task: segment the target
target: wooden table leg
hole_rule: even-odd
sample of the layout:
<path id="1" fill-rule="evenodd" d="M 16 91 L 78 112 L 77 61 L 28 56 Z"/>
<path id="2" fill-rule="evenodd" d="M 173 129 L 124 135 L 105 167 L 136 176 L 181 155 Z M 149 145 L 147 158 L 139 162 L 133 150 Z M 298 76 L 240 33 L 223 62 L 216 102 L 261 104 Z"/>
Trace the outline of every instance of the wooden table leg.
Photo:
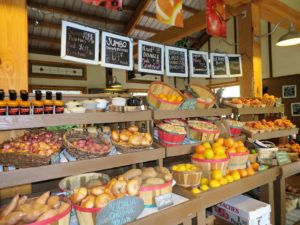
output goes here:
<path id="1" fill-rule="evenodd" d="M 157 162 L 158 166 L 162 167 L 163 165 L 163 159 L 158 159 Z"/>
<path id="2" fill-rule="evenodd" d="M 275 202 L 276 208 L 277 210 L 275 218 L 276 223 L 275 224 L 285 225 L 286 223 L 286 219 L 285 200 L 285 179 L 284 177 L 280 177 L 276 180 L 274 188 Z"/>
<path id="3" fill-rule="evenodd" d="M 270 204 L 271 208 L 271 223 L 274 224 L 275 220 L 275 212 L 274 195 L 274 183 L 272 182 L 269 183 L 264 185 L 260 187 L 260 200 L 266 203 Z"/>
<path id="4" fill-rule="evenodd" d="M 200 209 L 197 213 L 197 225 L 206 225 L 206 208 L 200 208 Z"/>

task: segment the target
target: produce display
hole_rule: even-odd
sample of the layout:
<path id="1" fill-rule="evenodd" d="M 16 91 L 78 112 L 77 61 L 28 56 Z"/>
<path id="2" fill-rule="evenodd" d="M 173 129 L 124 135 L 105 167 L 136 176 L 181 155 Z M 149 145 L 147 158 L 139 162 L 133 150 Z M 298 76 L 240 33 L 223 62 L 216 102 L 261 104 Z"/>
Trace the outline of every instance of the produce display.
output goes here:
<path id="1" fill-rule="evenodd" d="M 174 179 L 175 180 L 177 185 L 184 187 L 188 187 L 192 186 L 199 185 L 201 177 L 202 172 L 200 167 L 187 163 L 189 164 L 177 164 L 172 166 L 172 168 L 171 168 Z"/>
<path id="2" fill-rule="evenodd" d="M 183 101 L 183 98 L 180 96 L 173 95 L 169 95 L 161 93 L 162 94 L 158 94 L 157 97 L 161 100 L 167 101 L 168 102 L 172 102 L 179 103 Z"/>
<path id="3" fill-rule="evenodd" d="M 265 93 L 262 98 L 261 101 L 263 103 L 267 105 L 265 106 L 272 107 L 276 104 L 276 102 L 277 98 L 273 95 L 269 95 L 268 93 Z"/>
<path id="4" fill-rule="evenodd" d="M 163 124 L 159 124 L 158 127 L 166 132 L 171 133 L 177 134 L 186 135 L 186 130 L 183 126 L 179 125 L 171 124 L 161 123 Z"/>
<path id="5" fill-rule="evenodd" d="M 163 143 L 174 145 L 183 143 L 187 133 L 185 127 L 183 126 L 170 124 L 168 123 L 162 123 L 157 125 L 158 129 L 158 140 Z"/>
<path id="6" fill-rule="evenodd" d="M 222 122 L 224 124 L 227 129 L 228 133 L 230 133 L 231 136 L 239 136 L 241 133 L 245 123 L 243 122 L 238 121 L 229 119 L 223 119 Z"/>
<path id="7" fill-rule="evenodd" d="M 299 143 L 288 143 L 286 144 L 279 144 L 279 146 L 278 144 L 279 150 L 284 150 L 298 153 L 299 155 L 300 153 L 300 147 Z"/>
<path id="8" fill-rule="evenodd" d="M 202 141 L 212 141 L 218 138 L 220 133 L 220 130 L 217 125 L 216 125 L 212 123 L 203 121 L 195 120 L 189 120 L 188 123 L 190 131 L 190 138 L 195 140 Z"/>
<path id="9" fill-rule="evenodd" d="M 296 126 L 288 119 L 277 119 L 274 121 L 268 121 L 265 119 L 260 120 L 262 121 L 250 121 L 246 122 L 244 127 L 244 131 L 252 133 L 258 133 L 269 132 L 278 130 L 289 129 L 293 128 Z"/>
<path id="10" fill-rule="evenodd" d="M 163 121 L 163 122 L 171 125 L 179 126 L 183 126 L 183 127 L 187 125 L 186 121 L 185 121 L 181 119 L 166 119 L 164 120 Z"/>
<path id="11" fill-rule="evenodd" d="M 111 146 L 109 144 L 103 143 L 97 143 L 96 140 L 90 137 L 86 139 L 79 139 L 72 142 L 72 143 L 74 146 L 79 148 L 85 151 L 92 153 L 98 153 L 103 154 L 107 153 L 110 149 Z"/>
<path id="12" fill-rule="evenodd" d="M 262 108 L 266 107 L 266 103 L 265 105 L 261 100 L 257 99 L 239 98 L 233 98 L 230 100 L 225 100 L 224 99 L 223 104 L 226 105 L 237 108 L 249 107 L 253 107 Z"/>
<path id="13" fill-rule="evenodd" d="M 62 199 L 58 196 L 54 195 L 50 195 L 50 192 L 47 192 L 36 198 L 30 199 L 26 196 L 21 196 L 18 194 L 14 196 L 10 203 L 1 210 L 0 215 L 0 225 L 17 225 L 30 224 L 36 222 L 41 222 L 54 217 L 57 216 L 63 217 L 65 213 L 67 214 L 71 211 L 70 203 Z"/>

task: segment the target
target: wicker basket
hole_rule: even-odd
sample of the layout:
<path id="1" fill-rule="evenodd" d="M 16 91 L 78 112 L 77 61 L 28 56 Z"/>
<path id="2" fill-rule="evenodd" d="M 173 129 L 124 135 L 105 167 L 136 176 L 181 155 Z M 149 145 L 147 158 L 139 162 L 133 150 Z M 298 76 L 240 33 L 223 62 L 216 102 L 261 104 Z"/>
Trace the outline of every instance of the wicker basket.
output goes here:
<path id="1" fill-rule="evenodd" d="M 227 171 L 229 162 L 229 158 L 213 160 L 204 159 L 200 159 L 192 157 L 191 162 L 202 169 L 202 177 L 206 178 L 211 179 L 211 171 L 214 170 L 220 170 L 222 171 L 222 175 L 225 176 Z"/>
<path id="2" fill-rule="evenodd" d="M 136 152 L 143 151 L 151 149 L 151 147 L 153 143 L 153 142 L 152 140 L 149 146 L 139 146 L 131 145 L 127 143 L 119 143 L 112 141 L 113 145 L 115 146 L 118 151 L 124 154 Z"/>
<path id="3" fill-rule="evenodd" d="M 84 208 L 74 204 L 72 204 L 73 208 L 74 208 L 79 225 L 96 225 L 96 219 L 97 215 L 101 210 L 101 208 Z"/>
<path id="4" fill-rule="evenodd" d="M 229 153 L 227 154 L 230 159 L 228 167 L 228 169 L 232 171 L 233 170 L 244 169 L 246 168 L 249 154 L 248 152 L 244 152 L 240 153 Z"/>
<path id="5" fill-rule="evenodd" d="M 267 141 L 261 141 L 265 144 L 269 144 L 271 146 L 268 148 L 260 148 L 255 145 L 256 148 L 258 153 L 258 157 L 261 159 L 265 159 L 270 160 L 274 158 L 275 158 L 275 154 L 278 150 L 278 148 L 274 143 Z"/>
<path id="6" fill-rule="evenodd" d="M 184 97 L 179 90 L 176 89 L 162 82 L 157 82 L 155 81 L 150 84 L 148 91 L 147 100 L 149 105 L 155 109 L 162 110 L 175 110 L 179 108 L 183 101 L 179 102 L 169 102 L 164 100 L 157 97 L 157 95 L 162 94 L 170 95 L 174 95 L 178 97 L 181 96 L 183 100 L 184 98 Z"/>
<path id="7" fill-rule="evenodd" d="M 162 129 L 158 126 L 158 141 L 169 144 L 182 144 L 186 136 L 186 134 L 180 134 L 168 132 Z"/>
<path id="8" fill-rule="evenodd" d="M 109 154 L 112 148 L 112 145 L 109 139 L 110 138 L 105 138 L 100 134 L 88 133 L 90 132 L 84 131 L 75 131 L 71 130 L 66 132 L 63 137 L 64 143 L 65 146 L 68 152 L 71 155 L 77 159 L 81 160 L 82 159 L 88 159 L 106 156 Z M 109 148 L 106 152 L 102 153 L 95 153 L 89 152 L 79 148 L 79 147 L 73 145 L 72 142 L 79 139 L 87 139 L 89 138 L 94 138 L 97 144 L 103 143 L 109 146 Z"/>
<path id="9" fill-rule="evenodd" d="M 292 162 L 297 162 L 298 160 L 298 153 L 296 152 L 288 152 L 288 155 Z"/>
<path id="10" fill-rule="evenodd" d="M 212 108 L 213 106 L 216 102 L 216 97 L 214 93 L 208 88 L 204 86 L 197 84 L 190 84 L 190 86 L 193 90 L 193 91 L 197 93 L 200 99 L 198 99 L 195 100 L 197 101 L 196 108 L 199 109 L 205 109 Z M 207 102 L 201 99 L 210 99 L 212 100 L 211 102 Z"/>
<path id="11" fill-rule="evenodd" d="M 195 127 L 190 124 L 189 125 L 189 134 L 191 139 L 203 142 L 208 141 L 212 141 L 216 140 L 219 136 L 220 135 L 220 131 L 216 126 L 215 129 L 207 130 L 209 129 L 199 129 Z M 202 121 L 198 121 L 205 124 L 212 124 L 207 122 Z M 191 120 L 190 122 L 192 122 Z"/>
<path id="12" fill-rule="evenodd" d="M 200 168 L 197 169 L 199 170 L 193 171 L 184 171 L 180 172 L 176 171 L 172 171 L 173 177 L 176 182 L 176 185 L 184 187 L 190 187 L 199 185 L 201 178 L 202 172 Z"/>
<path id="13" fill-rule="evenodd" d="M 139 197 L 143 199 L 145 207 L 145 208 L 149 208 L 156 207 L 155 201 L 155 197 L 166 194 L 172 193 L 172 180 L 170 181 L 160 185 L 148 186 L 142 186 L 140 189 Z"/>
<path id="14" fill-rule="evenodd" d="M 89 181 L 94 180 L 99 180 L 104 184 L 109 183 L 107 182 L 111 179 L 110 178 L 108 175 L 101 173 L 87 173 L 85 174 L 76 175 L 68 177 L 67 177 L 61 180 L 58 185 L 60 190 L 63 192 L 65 192 L 67 196 L 71 195 L 72 194 L 74 189 L 81 187 L 85 187 Z"/>

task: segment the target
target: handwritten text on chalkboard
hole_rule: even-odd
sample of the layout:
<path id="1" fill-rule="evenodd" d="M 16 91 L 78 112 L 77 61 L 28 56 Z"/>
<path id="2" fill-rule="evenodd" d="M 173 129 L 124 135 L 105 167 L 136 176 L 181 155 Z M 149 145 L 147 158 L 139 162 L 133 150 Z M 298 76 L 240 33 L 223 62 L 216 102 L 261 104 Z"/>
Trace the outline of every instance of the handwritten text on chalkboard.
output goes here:
<path id="1" fill-rule="evenodd" d="M 235 77 L 242 76 L 242 68 L 241 55 L 235 54 L 229 54 L 231 55 L 226 55 L 228 56 L 229 72 L 231 77 Z"/>
<path id="2" fill-rule="evenodd" d="M 166 46 L 165 51 L 166 49 L 166 72 L 167 76 L 172 76 L 187 77 L 188 75 L 187 67 L 188 69 L 187 60 L 187 50 L 185 49 L 173 47 Z"/>
<path id="3" fill-rule="evenodd" d="M 101 52 L 102 66 L 106 67 L 122 69 L 128 70 L 132 70 L 133 66 L 132 49 L 132 41 L 130 38 L 118 35 L 105 32 L 102 32 L 102 42 L 101 46 L 102 46 Z"/>
<path id="4" fill-rule="evenodd" d="M 99 58 L 99 31 L 95 29 L 74 23 L 64 21 L 62 22 L 61 51 L 61 57 L 64 59 L 81 62 L 83 63 L 98 64 Z"/>
<path id="5" fill-rule="evenodd" d="M 228 63 L 226 55 L 223 54 L 211 53 L 212 67 L 212 77 L 217 78 L 222 77 L 226 77 L 228 76 L 227 69 L 227 65 Z"/>
<path id="6" fill-rule="evenodd" d="M 164 72 L 164 46 L 159 44 L 143 41 L 139 40 L 138 47 L 138 71 L 141 72 L 156 74 L 163 74 Z"/>
<path id="7" fill-rule="evenodd" d="M 195 51 L 189 51 L 189 59 L 190 69 L 190 73 L 192 77 L 209 77 L 209 69 L 208 54 L 207 52 Z"/>

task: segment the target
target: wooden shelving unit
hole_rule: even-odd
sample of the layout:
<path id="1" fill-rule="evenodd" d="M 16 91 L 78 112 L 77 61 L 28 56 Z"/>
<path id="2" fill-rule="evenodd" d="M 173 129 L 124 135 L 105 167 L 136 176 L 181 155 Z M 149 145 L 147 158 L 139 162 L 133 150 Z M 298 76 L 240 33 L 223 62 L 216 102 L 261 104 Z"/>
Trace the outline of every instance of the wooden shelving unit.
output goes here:
<path id="1" fill-rule="evenodd" d="M 18 129 L 33 128 L 49 126 L 68 125 L 79 124 L 79 125 L 83 124 L 106 123 L 122 122 L 139 121 L 151 120 L 152 118 L 151 111 L 140 111 L 138 112 L 125 112 L 127 113 L 119 112 L 109 112 L 89 113 L 67 114 L 40 115 L 34 115 L 12 116 L 6 116 L 0 117 L 0 130 L 7 130 Z"/>
<path id="2" fill-rule="evenodd" d="M 279 106 L 281 107 L 274 107 L 256 108 L 251 107 L 243 108 L 232 108 L 232 112 L 237 115 L 251 115 L 256 114 L 254 115 L 263 114 L 271 114 L 280 113 L 284 113 L 284 106 Z M 230 107 L 229 105 L 228 107 Z"/>
<path id="3" fill-rule="evenodd" d="M 298 134 L 299 129 L 297 128 L 292 128 L 294 129 L 282 130 L 274 131 L 270 132 L 258 133 L 252 134 L 248 132 L 244 131 L 243 132 L 249 137 L 253 139 L 259 140 L 263 140 L 275 138 L 283 137 L 291 135 Z"/>

